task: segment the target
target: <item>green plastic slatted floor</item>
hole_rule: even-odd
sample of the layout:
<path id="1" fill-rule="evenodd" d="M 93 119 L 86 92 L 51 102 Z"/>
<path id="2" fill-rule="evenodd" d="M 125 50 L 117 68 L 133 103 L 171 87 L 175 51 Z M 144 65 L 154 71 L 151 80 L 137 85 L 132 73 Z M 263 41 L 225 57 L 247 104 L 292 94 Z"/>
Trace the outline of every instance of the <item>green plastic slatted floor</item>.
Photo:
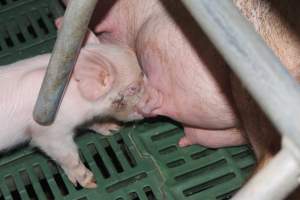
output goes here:
<path id="1" fill-rule="evenodd" d="M 156 121 L 147 121 L 129 125 L 113 136 L 107 138 L 92 132 L 87 132 L 77 137 L 76 141 L 79 147 L 82 158 L 95 175 L 98 185 L 97 189 L 89 190 L 73 186 L 68 180 L 65 174 L 47 157 L 36 149 L 28 147 L 20 148 L 9 153 L 3 153 L 0 158 L 0 200 L 46 200 L 51 199 L 64 200 L 94 200 L 98 199 L 111 200 L 196 200 L 202 199 L 207 200 L 222 200 L 229 199 L 234 192 L 242 185 L 255 163 L 251 150 L 246 146 L 214 150 L 196 146 L 185 148 L 179 148 L 176 144 L 183 132 L 180 127 L 164 119 Z M 0 66 L 24 58 L 51 51 L 56 37 L 56 32 L 53 22 L 55 18 L 62 15 L 65 9 L 55 0 L 0 0 Z"/>

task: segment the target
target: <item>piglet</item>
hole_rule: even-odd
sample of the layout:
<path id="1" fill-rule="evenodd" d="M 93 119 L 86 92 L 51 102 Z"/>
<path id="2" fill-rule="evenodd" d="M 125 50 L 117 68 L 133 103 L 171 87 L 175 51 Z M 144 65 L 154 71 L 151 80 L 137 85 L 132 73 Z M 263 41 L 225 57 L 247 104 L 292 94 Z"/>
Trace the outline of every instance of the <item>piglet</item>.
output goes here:
<path id="1" fill-rule="evenodd" d="M 0 151 L 11 149 L 18 144 L 29 141 L 47 154 L 61 166 L 72 183 L 76 185 L 78 183 L 82 186 L 88 188 L 93 188 L 97 186 L 92 173 L 84 165 L 80 159 L 76 145 L 73 140 L 74 131 L 79 125 L 84 124 L 88 121 L 93 121 L 94 118 L 109 119 L 113 118 L 117 120 L 126 121 L 141 119 L 143 117 L 135 111 L 135 107 L 143 92 L 142 74 L 136 57 L 134 53 L 126 47 L 121 45 L 100 43 L 96 36 L 95 37 L 90 31 L 87 43 L 81 50 L 75 68 L 75 72 L 72 76 L 59 110 L 55 122 L 50 126 L 41 126 L 34 121 L 32 117 L 33 110 L 47 65 L 50 58 L 50 54 L 46 54 L 27 59 L 8 65 L 0 67 L 0 119 L 1 123 L 0 130 Z M 117 125 L 110 123 L 97 123 L 92 125 L 92 129 L 106 134 L 110 134 L 110 129 L 118 129 Z"/>

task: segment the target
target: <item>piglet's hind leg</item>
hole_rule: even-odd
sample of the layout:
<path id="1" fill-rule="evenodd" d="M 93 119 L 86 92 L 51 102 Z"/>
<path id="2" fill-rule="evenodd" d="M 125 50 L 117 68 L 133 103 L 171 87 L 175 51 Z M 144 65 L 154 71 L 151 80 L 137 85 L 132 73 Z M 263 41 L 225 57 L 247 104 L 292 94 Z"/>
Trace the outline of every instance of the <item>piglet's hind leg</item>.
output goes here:
<path id="1" fill-rule="evenodd" d="M 33 138 L 32 142 L 41 149 L 53 159 L 61 165 L 71 182 L 76 186 L 78 182 L 82 187 L 89 188 L 93 188 L 97 187 L 95 180 L 91 171 L 86 168 L 80 159 L 76 145 L 73 140 L 72 135 L 63 135 L 63 137 L 55 135 L 55 133 L 44 133 L 41 135 L 39 135 Z"/>

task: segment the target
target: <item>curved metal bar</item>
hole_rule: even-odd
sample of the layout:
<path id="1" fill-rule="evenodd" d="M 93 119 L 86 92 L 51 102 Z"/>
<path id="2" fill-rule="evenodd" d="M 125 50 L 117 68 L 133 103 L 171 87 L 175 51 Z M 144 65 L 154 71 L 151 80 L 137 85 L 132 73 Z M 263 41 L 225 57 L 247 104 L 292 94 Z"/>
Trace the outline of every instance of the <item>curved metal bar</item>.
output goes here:
<path id="1" fill-rule="evenodd" d="M 251 26 L 239 12 L 231 0 L 182 0 L 203 30 L 211 40 L 236 74 L 266 114 L 273 124 L 279 131 L 290 143 L 285 143 L 281 151 L 271 160 L 269 164 L 250 180 L 246 185 L 233 199 L 260 199 L 269 200 L 282 199 L 286 196 L 299 185 L 299 181 L 300 171 L 299 167 L 300 145 L 300 93 L 298 84 L 288 73 L 277 58 Z M 290 151 L 292 149 L 296 150 L 294 152 Z"/>
<path id="2" fill-rule="evenodd" d="M 231 200 L 251 200 L 255 199 L 260 200 L 280 200 L 284 199 L 289 194 L 299 185 L 300 166 L 299 159 L 300 153 L 298 149 L 289 141 L 285 138 L 283 142 L 283 147 L 280 151 L 270 162 L 267 166 L 262 169 L 253 177 L 247 183 Z"/>
<path id="3" fill-rule="evenodd" d="M 231 68 L 240 79 L 271 121 L 281 134 L 286 136 L 292 140 L 300 150 L 300 94 L 299 85 L 289 74 L 274 54 L 246 19 L 242 16 L 237 8 L 231 0 L 182 0 L 203 30 L 211 40 L 228 63 Z"/>

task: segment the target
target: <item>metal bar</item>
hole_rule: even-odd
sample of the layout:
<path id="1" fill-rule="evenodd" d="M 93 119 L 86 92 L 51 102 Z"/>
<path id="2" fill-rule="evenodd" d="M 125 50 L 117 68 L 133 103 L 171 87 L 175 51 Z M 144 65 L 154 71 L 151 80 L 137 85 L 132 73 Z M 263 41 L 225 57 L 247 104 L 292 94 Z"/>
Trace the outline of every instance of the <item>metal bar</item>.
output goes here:
<path id="1" fill-rule="evenodd" d="M 270 162 L 270 163 L 256 174 L 232 199 L 233 200 L 282 200 L 296 188 L 299 184 L 300 166 L 299 161 L 296 156 L 300 157 L 299 150 L 290 141 L 284 140 L 282 149 Z"/>
<path id="2" fill-rule="evenodd" d="M 298 180 L 300 173 L 299 158 L 300 134 L 300 98 L 299 87 L 297 83 L 289 74 L 265 43 L 238 11 L 231 0 L 182 0 L 207 35 L 215 45 L 226 60 L 232 69 L 238 76 L 275 126 L 279 130 L 282 135 L 286 137 L 283 148 L 268 165 L 249 181 L 247 185 L 232 199 L 237 200 L 258 199 L 271 200 L 282 199 L 288 195 L 299 184 Z"/>
<path id="3" fill-rule="evenodd" d="M 245 86 L 281 134 L 288 137 L 300 147 L 300 99 L 299 86 L 295 80 L 289 75 L 287 71 L 282 65 L 279 60 L 267 46 L 253 28 L 239 12 L 231 0 L 181 0 L 183 2 L 199 24 L 203 30 L 215 45 L 233 70 L 242 81 Z"/>
<path id="4" fill-rule="evenodd" d="M 58 37 L 55 44 L 54 48 L 39 94 L 33 113 L 33 117 L 35 121 L 42 125 L 50 125 L 54 120 L 66 87 L 68 85 L 69 79 L 78 55 L 80 47 L 85 35 L 89 21 L 98 0 L 70 0 L 66 10 L 62 27 L 58 33 Z"/>

